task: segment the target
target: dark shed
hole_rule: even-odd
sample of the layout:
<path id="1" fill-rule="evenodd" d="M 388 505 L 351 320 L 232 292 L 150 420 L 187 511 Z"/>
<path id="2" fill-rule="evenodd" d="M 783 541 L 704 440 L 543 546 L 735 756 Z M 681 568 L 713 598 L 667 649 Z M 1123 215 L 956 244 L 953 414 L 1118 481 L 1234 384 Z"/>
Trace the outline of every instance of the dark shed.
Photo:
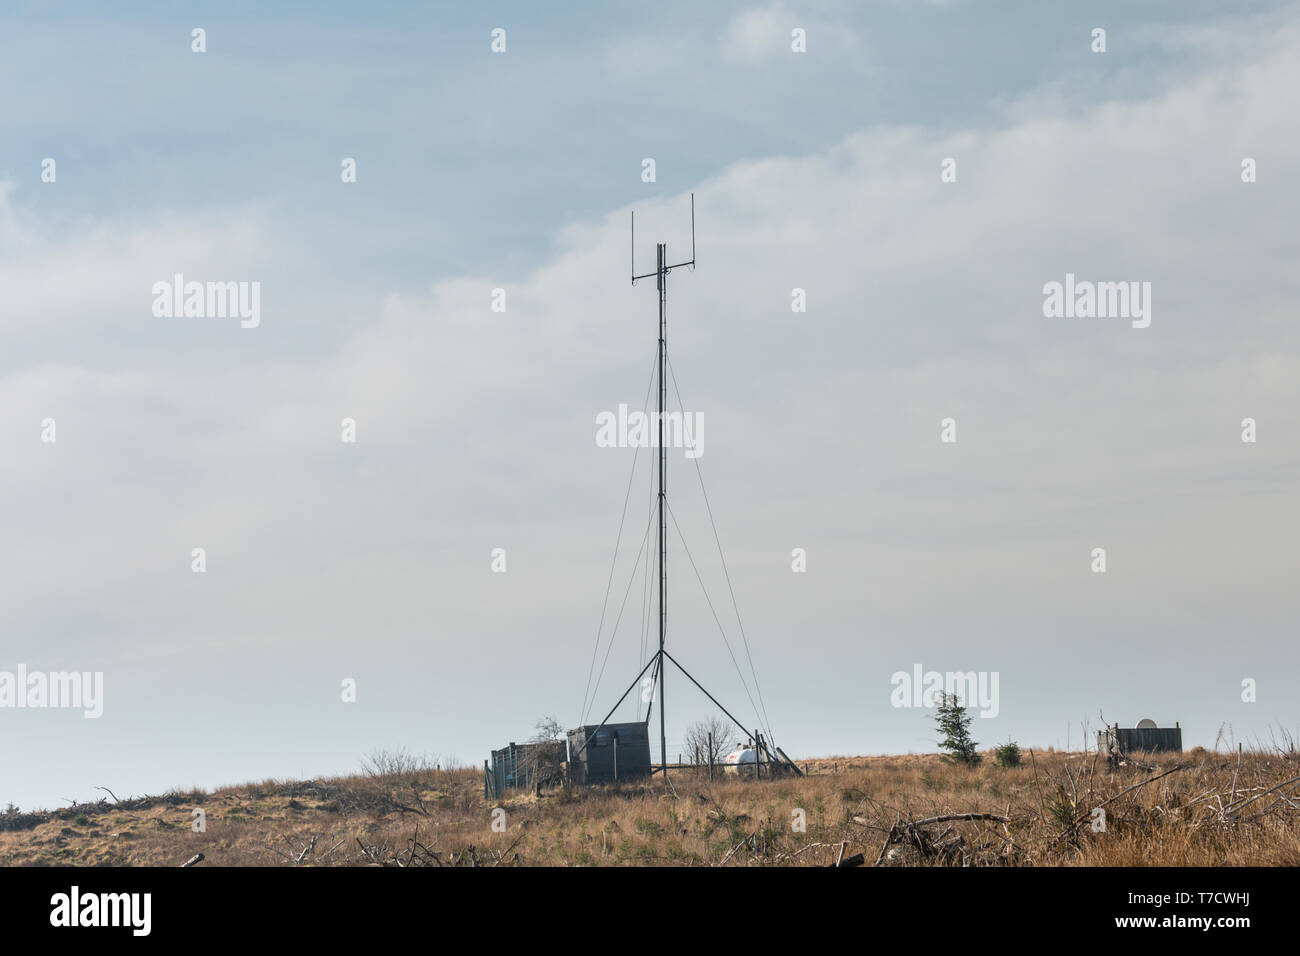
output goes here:
<path id="1" fill-rule="evenodd" d="M 568 731 L 569 774 L 575 784 L 611 782 L 649 776 L 651 772 L 649 735 L 646 723 L 635 722 L 584 726 Z"/>
<path id="2" fill-rule="evenodd" d="M 1161 728 L 1156 726 L 1153 721 L 1143 720 L 1136 728 L 1120 728 L 1117 724 L 1098 733 L 1098 749 L 1103 753 L 1117 752 L 1124 754 L 1143 752 L 1182 752 L 1181 727 L 1176 723 L 1174 728 Z"/>

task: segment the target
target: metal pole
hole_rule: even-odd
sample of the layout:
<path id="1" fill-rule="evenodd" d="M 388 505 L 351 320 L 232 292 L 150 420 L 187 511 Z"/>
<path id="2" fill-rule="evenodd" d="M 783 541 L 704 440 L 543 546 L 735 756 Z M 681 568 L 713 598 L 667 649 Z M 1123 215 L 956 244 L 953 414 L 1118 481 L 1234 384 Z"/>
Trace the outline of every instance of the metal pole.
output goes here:
<path id="1" fill-rule="evenodd" d="M 643 675 L 657 659 L 653 656 L 645 665 L 629 687 L 625 690 L 616 703 L 578 749 L 570 758 L 571 762 L 576 761 L 589 745 L 601 728 L 605 726 L 626 697 L 640 682 Z"/>
<path id="2" fill-rule="evenodd" d="M 666 549 L 665 498 L 666 452 L 664 445 L 664 419 L 666 408 L 666 382 L 665 375 L 666 353 L 666 243 L 658 243 L 657 248 L 657 270 L 659 305 L 659 360 L 658 364 L 659 398 L 658 440 L 659 446 L 659 484 L 658 499 L 659 521 L 659 670 L 661 749 L 661 762 L 665 775 L 667 770 L 665 717 L 666 689 L 665 684 L 666 670 L 663 666 L 666 616 L 666 569 L 665 565 Z"/>

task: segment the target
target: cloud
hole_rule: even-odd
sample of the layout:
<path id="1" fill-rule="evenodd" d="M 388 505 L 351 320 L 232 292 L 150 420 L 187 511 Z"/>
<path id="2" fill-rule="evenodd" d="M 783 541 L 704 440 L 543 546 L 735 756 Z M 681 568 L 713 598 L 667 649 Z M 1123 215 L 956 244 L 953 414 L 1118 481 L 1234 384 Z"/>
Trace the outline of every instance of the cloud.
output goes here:
<path id="1" fill-rule="evenodd" d="M 67 223 L 45 222 L 37 215 L 38 203 L 16 204 L 17 190 L 13 182 L 0 182 L 0 284 L 8 291 L 0 303 L 0 332 L 20 339 L 38 332 L 48 347 L 50 341 L 72 344 L 103 335 L 148 353 L 167 337 L 158 333 L 162 321 L 151 316 L 153 282 L 169 281 L 177 271 L 201 279 L 257 278 L 273 255 L 265 211 L 251 205 L 234 212 L 216 208 L 160 213 L 146 221 L 127 224 L 106 220 Z M 58 184 L 34 188 L 60 189 Z"/>
<path id="2" fill-rule="evenodd" d="M 841 19 L 830 20 L 821 15 L 813 17 L 791 11 L 781 2 L 742 11 L 731 18 L 727 25 L 722 44 L 723 61 L 736 64 L 754 65 L 791 53 L 792 30 L 799 27 L 806 32 L 810 54 L 816 44 L 818 53 L 849 54 L 860 46 L 859 34 Z"/>
<path id="3" fill-rule="evenodd" d="M 1287 574 L 1300 521 L 1291 496 L 1299 464 L 1289 432 L 1300 411 L 1300 334 L 1295 327 L 1298 140 L 1286 92 L 1300 85 L 1295 22 L 1222 48 L 1235 54 L 1196 74 L 1172 74 L 1157 97 L 1063 110 L 1050 96 L 1010 104 L 999 126 L 943 133 L 923 128 L 867 127 L 829 150 L 737 163 L 696 186 L 700 269 L 670 276 L 669 349 L 686 405 L 709 421 L 704 471 L 774 721 L 796 742 L 837 721 L 861 736 L 864 707 L 892 736 L 856 746 L 900 747 L 916 733 L 889 725 L 888 674 L 907 664 L 1003 671 L 1004 718 L 1096 702 L 1103 663 L 1139 644 L 1197 646 L 1249 608 L 1250 650 L 1280 649 L 1293 613 Z M 419 674 L 419 702 L 446 720 L 504 695 L 539 713 L 578 698 L 631 455 L 594 446 L 596 413 L 642 400 L 656 341 L 653 284 L 627 286 L 627 208 L 564 229 L 554 256 L 524 275 L 454 277 L 343 308 L 292 272 L 329 249 L 281 250 L 275 209 L 96 223 L 56 236 L 16 209 L 13 190 L 0 203 L 4 329 L 30 351 L 0 374 L 5 542 L 0 568 L 10 596 L 0 616 L 15 660 L 53 653 L 110 667 L 105 727 L 113 725 L 115 685 L 183 682 L 199 671 L 280 685 L 281 698 L 241 697 L 239 721 L 269 723 L 341 676 L 365 668 L 368 693 L 394 699 Z M 148 286 L 179 268 L 220 278 L 265 278 L 263 326 L 253 332 L 151 319 Z M 1154 283 L 1153 324 L 1043 318 L 1041 286 L 1066 274 Z M 673 638 L 707 684 L 739 690 L 677 543 L 673 541 Z M 672 504 L 707 581 L 721 584 L 689 464 L 670 465 Z M 728 36 L 734 56 L 759 56 L 788 32 L 779 6 L 743 15 Z M 638 205 L 638 236 L 681 246 L 688 205 L 685 192 Z M 1137 655 L 1112 692 L 1156 694 L 1166 663 Z M 230 700 L 217 692 L 195 699 L 203 720 L 220 721 Z M 1110 547 L 1112 574 L 1102 582 L 1087 573 L 1088 552 Z M 1055 685 L 1071 647 L 1086 647 L 1070 688 Z M 610 673 L 634 663 L 637 637 L 623 635 Z M 1243 416 L 1262 422 L 1258 446 L 1237 438 Z M 808 548 L 809 575 L 789 573 L 791 548 Z M 1241 156 L 1259 159 L 1260 182 L 1240 183 Z M 190 574 L 189 552 L 208 548 L 208 575 Z M 957 419 L 958 445 L 939 444 L 939 421 Z M 507 548 L 510 572 L 490 574 L 491 548 Z M 43 417 L 58 419 L 58 444 L 38 441 Z M 341 418 L 357 419 L 358 444 L 339 442 Z M 957 159 L 957 183 L 939 182 L 944 157 Z M 790 312 L 794 287 L 807 290 L 808 313 Z M 489 310 L 495 286 L 507 288 L 507 312 Z M 1209 668 L 1189 662 L 1187 680 L 1214 680 Z M 1294 672 L 1294 651 L 1284 652 L 1275 672 Z"/>

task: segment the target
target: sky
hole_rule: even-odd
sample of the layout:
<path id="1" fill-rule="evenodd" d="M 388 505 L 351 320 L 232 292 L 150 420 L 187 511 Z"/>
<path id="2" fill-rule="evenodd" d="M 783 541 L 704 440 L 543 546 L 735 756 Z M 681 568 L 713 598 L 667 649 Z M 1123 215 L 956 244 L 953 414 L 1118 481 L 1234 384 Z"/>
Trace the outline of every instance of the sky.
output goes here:
<path id="1" fill-rule="evenodd" d="M 1295 483 L 1300 465 L 1300 335 L 1297 331 L 1300 7 L 1295 4 L 875 2 L 856 3 L 468 4 L 10 3 L 0 17 L 0 671 L 103 673 L 103 710 L 0 707 L 0 803 L 46 808 L 98 797 L 354 772 L 368 753 L 400 748 L 474 766 L 550 714 L 569 727 L 599 719 L 641 668 L 653 619 L 639 547 L 651 500 L 650 452 L 596 443 L 598 415 L 643 404 L 658 343 L 654 281 L 629 284 L 630 211 L 641 272 L 664 241 L 671 261 L 688 258 L 693 193 L 698 267 L 669 275 L 670 404 L 705 421 L 698 460 L 668 452 L 668 650 L 748 727 L 765 726 L 791 757 L 935 751 L 933 707 L 896 705 L 899 671 L 997 675 L 997 703 L 972 721 L 976 741 L 1076 748 L 1104 722 L 1180 724 L 1186 747 L 1265 744 L 1300 735 Z M 1085 281 L 1150 283 L 1148 319 L 1044 315 L 1046 284 Z M 259 318 L 157 315 L 155 284 L 186 281 L 259 283 Z M 670 670 L 666 689 L 669 756 L 712 706 Z"/>

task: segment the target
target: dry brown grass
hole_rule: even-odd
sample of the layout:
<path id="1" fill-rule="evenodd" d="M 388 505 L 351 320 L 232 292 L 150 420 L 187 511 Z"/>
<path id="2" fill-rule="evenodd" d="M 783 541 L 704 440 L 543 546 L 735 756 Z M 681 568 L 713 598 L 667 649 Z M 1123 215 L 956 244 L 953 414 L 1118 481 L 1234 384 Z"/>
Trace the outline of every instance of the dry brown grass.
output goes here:
<path id="1" fill-rule="evenodd" d="M 1146 759 L 1158 769 L 1109 768 L 1094 755 L 1037 752 L 1019 768 L 1000 768 L 988 757 L 975 769 L 950 764 L 937 755 L 835 757 L 810 762 L 812 776 L 756 781 L 679 772 L 665 783 L 515 795 L 501 802 L 506 814 L 504 832 L 491 829 L 493 804 L 484 800 L 480 770 L 424 771 L 304 782 L 275 781 L 115 803 L 109 799 L 46 813 L 0 815 L 0 865 L 176 865 L 202 851 L 205 866 L 293 865 L 301 853 L 303 865 L 718 865 L 830 865 L 842 851 L 884 865 L 1300 865 L 1300 800 L 1271 794 L 1243 807 L 1242 802 L 1300 775 L 1300 759 L 1270 754 L 1226 755 L 1199 751 Z M 960 813 L 988 813 L 1007 820 L 942 821 L 916 828 L 913 821 Z M 1092 832 L 1092 808 L 1105 804 L 1107 831 Z M 207 832 L 191 832 L 192 810 L 205 809 Z M 804 810 L 806 831 L 792 828 L 796 809 Z"/>

